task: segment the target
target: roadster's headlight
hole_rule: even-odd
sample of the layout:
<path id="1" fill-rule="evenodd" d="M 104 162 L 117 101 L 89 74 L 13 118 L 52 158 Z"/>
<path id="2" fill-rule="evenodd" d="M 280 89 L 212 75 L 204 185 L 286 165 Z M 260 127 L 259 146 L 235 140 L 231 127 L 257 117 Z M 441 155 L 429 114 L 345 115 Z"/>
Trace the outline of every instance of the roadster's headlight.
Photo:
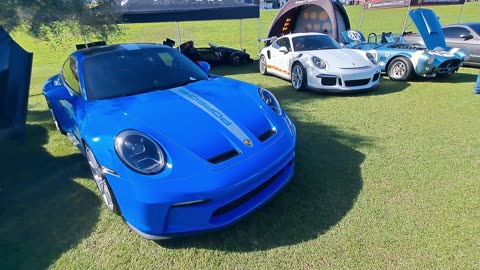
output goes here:
<path id="1" fill-rule="evenodd" d="M 259 88 L 258 92 L 263 101 L 273 110 L 276 114 L 280 116 L 282 115 L 282 111 L 281 107 L 279 103 L 273 94 L 267 90 L 262 88 Z"/>
<path id="2" fill-rule="evenodd" d="M 155 174 L 160 172 L 165 166 L 165 156 L 161 147 L 155 140 L 143 133 L 135 130 L 124 130 L 117 135 L 115 139 L 115 150 L 122 161 L 131 169 L 142 174 Z"/>
<path id="3" fill-rule="evenodd" d="M 428 58 L 427 63 L 428 65 L 432 65 L 434 63 L 435 59 L 436 58 L 432 55 L 431 54 Z"/>
<path id="4" fill-rule="evenodd" d="M 420 56 L 419 58 L 420 60 L 419 62 L 421 63 L 422 61 L 426 63 L 429 66 L 433 64 L 435 60 L 435 56 L 427 52 L 423 52 Z"/>
<path id="5" fill-rule="evenodd" d="M 469 52 L 465 50 L 457 48 L 452 48 L 449 52 L 449 53 L 454 54 L 458 56 L 464 60 L 462 61 L 467 61 L 469 60 L 471 56 Z"/>
<path id="6" fill-rule="evenodd" d="M 316 66 L 321 69 L 325 69 L 326 68 L 326 64 L 325 61 L 324 61 L 318 57 L 314 56 L 311 59 L 315 66 Z"/>
<path id="7" fill-rule="evenodd" d="M 369 60 L 374 64 L 377 64 L 377 62 L 376 58 L 372 53 L 368 52 L 366 52 L 366 55 Z"/>

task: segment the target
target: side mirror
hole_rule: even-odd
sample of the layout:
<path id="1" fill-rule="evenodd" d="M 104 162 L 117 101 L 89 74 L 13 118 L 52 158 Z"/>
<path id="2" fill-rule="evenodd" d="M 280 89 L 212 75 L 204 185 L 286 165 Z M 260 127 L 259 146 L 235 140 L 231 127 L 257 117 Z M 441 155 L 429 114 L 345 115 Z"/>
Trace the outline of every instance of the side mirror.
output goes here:
<path id="1" fill-rule="evenodd" d="M 463 34 L 458 37 L 465 39 L 463 40 L 468 40 L 473 38 L 473 36 L 470 32 L 469 34 Z"/>
<path id="2" fill-rule="evenodd" d="M 285 54 L 289 52 L 289 50 L 284 46 L 283 46 L 279 48 L 279 51 L 284 53 Z"/>
<path id="3" fill-rule="evenodd" d="M 204 72 L 208 74 L 208 73 L 210 69 L 210 64 L 207 62 L 203 61 L 199 61 L 198 63 L 197 61 L 197 64 Z"/>

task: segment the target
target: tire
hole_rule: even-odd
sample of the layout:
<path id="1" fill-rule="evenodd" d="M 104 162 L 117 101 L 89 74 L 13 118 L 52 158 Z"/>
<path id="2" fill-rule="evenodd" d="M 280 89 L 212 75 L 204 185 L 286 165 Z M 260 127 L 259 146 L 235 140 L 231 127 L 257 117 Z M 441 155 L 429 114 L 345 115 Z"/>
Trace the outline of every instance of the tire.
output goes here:
<path id="1" fill-rule="evenodd" d="M 413 66 L 409 59 L 405 57 L 400 57 L 393 59 L 390 63 L 387 68 L 389 78 L 394 81 L 404 81 L 408 80 L 412 78 L 414 74 L 413 69 L 414 71 Z"/>
<path id="2" fill-rule="evenodd" d="M 97 161 L 93 153 L 89 147 L 85 145 L 85 152 L 89 166 L 96 184 L 102 198 L 108 210 L 120 216 L 120 211 L 114 194 L 103 173 L 100 165 Z"/>
<path id="3" fill-rule="evenodd" d="M 230 55 L 230 63 L 235 66 L 241 65 L 243 61 L 242 60 L 241 54 L 237 52 L 235 52 Z"/>
<path id="4" fill-rule="evenodd" d="M 267 70 L 267 63 L 266 58 L 263 54 L 260 56 L 259 63 L 259 70 L 260 74 L 265 75 L 267 75 L 268 71 Z"/>
<path id="5" fill-rule="evenodd" d="M 307 76 L 305 68 L 303 67 L 301 63 L 297 62 L 293 65 L 291 72 L 291 78 L 292 88 L 297 91 L 302 91 L 306 89 L 307 85 Z"/>

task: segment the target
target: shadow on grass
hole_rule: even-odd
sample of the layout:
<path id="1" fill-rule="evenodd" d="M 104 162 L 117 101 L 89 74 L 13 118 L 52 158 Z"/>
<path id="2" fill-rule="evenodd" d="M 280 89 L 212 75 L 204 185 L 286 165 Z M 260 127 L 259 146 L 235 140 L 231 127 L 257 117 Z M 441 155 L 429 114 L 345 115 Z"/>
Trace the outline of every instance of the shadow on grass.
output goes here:
<path id="1" fill-rule="evenodd" d="M 76 177 L 89 178 L 90 172 L 84 157 L 80 154 L 75 154 L 63 157 L 54 157 L 42 147 L 48 140 L 46 127 L 27 125 L 26 139 L 22 142 L 14 141 L 0 141 L 2 174 L 0 178 L 0 269 L 45 269 L 61 255 L 90 234 L 98 219 L 100 202 L 95 193 L 71 180 Z"/>
<path id="2" fill-rule="evenodd" d="M 53 126 L 54 126 L 51 115 L 50 111 L 46 110 L 41 110 L 43 111 L 28 111 L 27 117 L 27 121 L 30 122 L 42 122 L 49 123 Z"/>
<path id="3" fill-rule="evenodd" d="M 319 98 L 330 98 L 353 97 L 375 96 L 386 95 L 391 94 L 403 91 L 411 85 L 409 82 L 395 81 L 391 81 L 387 79 L 383 79 L 379 87 L 375 89 L 364 91 L 353 92 L 337 93 L 319 92 L 308 90 L 296 92 L 290 85 L 281 87 L 273 88 L 267 86 L 266 88 L 274 92 L 275 95 L 281 104 L 290 100 L 293 94 L 300 99 Z M 301 102 L 298 104 L 301 106 Z"/>
<path id="4" fill-rule="evenodd" d="M 476 80 L 478 75 L 476 74 L 462 73 L 461 69 L 460 71 L 453 74 L 447 77 L 443 77 L 439 76 L 434 78 L 418 78 L 417 81 L 422 81 L 438 83 L 459 83 L 470 82 L 474 83 Z"/>
<path id="5" fill-rule="evenodd" d="M 351 209 L 362 187 L 361 165 L 364 160 L 364 155 L 354 149 L 369 142 L 358 136 L 343 133 L 333 127 L 326 126 L 315 122 L 302 122 L 302 111 L 298 110 L 288 112 L 297 127 L 298 142 L 296 150 L 296 170 L 294 178 L 275 198 L 242 221 L 231 227 L 226 229 L 194 237 L 173 239 L 166 241 L 156 242 L 163 247 L 177 249 L 192 247 L 217 250 L 244 252 L 259 250 L 267 250 L 282 246 L 287 246 L 318 238 L 342 220 Z M 285 101 L 291 108 L 295 107 L 295 103 L 302 103 L 303 95 L 295 95 L 289 100 Z"/>
<path id="6" fill-rule="evenodd" d="M 363 91 L 356 93 L 355 92 L 351 93 L 347 93 L 345 94 L 341 93 L 337 94 L 333 94 L 333 95 L 340 96 L 374 96 L 391 94 L 403 91 L 411 85 L 409 82 L 401 81 L 392 81 L 383 77 L 381 81 L 379 86 L 375 89 L 374 89 L 367 91 Z"/>
<path id="7" fill-rule="evenodd" d="M 409 82 L 396 81 L 392 81 L 387 78 L 384 75 L 378 88 L 372 90 L 360 91 L 356 92 L 336 93 L 331 93 L 318 91 L 308 90 L 302 92 L 309 93 L 314 93 L 317 95 L 326 96 L 324 97 L 333 96 L 367 96 L 384 95 L 402 91 L 410 86 Z M 258 60 L 254 60 L 253 62 L 240 66 L 230 66 L 226 65 L 216 66 L 212 67 L 211 72 L 212 74 L 216 74 L 222 76 L 256 73 L 260 74 L 258 68 Z M 283 79 L 276 77 L 270 74 L 266 76 L 278 78 L 279 80 L 283 80 Z M 266 89 L 270 89 L 269 85 L 265 85 Z M 290 81 L 284 80 L 286 82 L 290 85 Z M 290 86 L 288 90 L 294 91 Z"/>
<path id="8" fill-rule="evenodd" d="M 219 75 L 224 76 L 232 75 L 245 74 L 257 73 L 260 74 L 259 72 L 258 65 L 258 60 L 254 60 L 253 62 L 247 63 L 239 66 L 225 65 L 216 65 L 211 67 L 210 73 Z"/>

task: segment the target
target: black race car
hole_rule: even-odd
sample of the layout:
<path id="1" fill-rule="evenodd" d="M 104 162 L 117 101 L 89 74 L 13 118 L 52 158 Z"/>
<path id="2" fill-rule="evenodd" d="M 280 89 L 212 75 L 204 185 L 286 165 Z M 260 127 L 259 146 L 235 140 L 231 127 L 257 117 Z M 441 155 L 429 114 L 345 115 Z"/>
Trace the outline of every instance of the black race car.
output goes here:
<path id="1" fill-rule="evenodd" d="M 212 65 L 226 64 L 233 65 L 239 65 L 247 63 L 253 61 L 248 53 L 244 49 L 243 51 L 231 48 L 216 45 L 212 42 L 209 42 L 210 48 L 197 48 L 194 46 L 194 42 L 190 40 L 183 43 L 178 47 L 182 53 L 193 61 L 205 61 Z M 172 39 L 168 39 L 162 43 L 173 47 L 175 43 Z"/>

